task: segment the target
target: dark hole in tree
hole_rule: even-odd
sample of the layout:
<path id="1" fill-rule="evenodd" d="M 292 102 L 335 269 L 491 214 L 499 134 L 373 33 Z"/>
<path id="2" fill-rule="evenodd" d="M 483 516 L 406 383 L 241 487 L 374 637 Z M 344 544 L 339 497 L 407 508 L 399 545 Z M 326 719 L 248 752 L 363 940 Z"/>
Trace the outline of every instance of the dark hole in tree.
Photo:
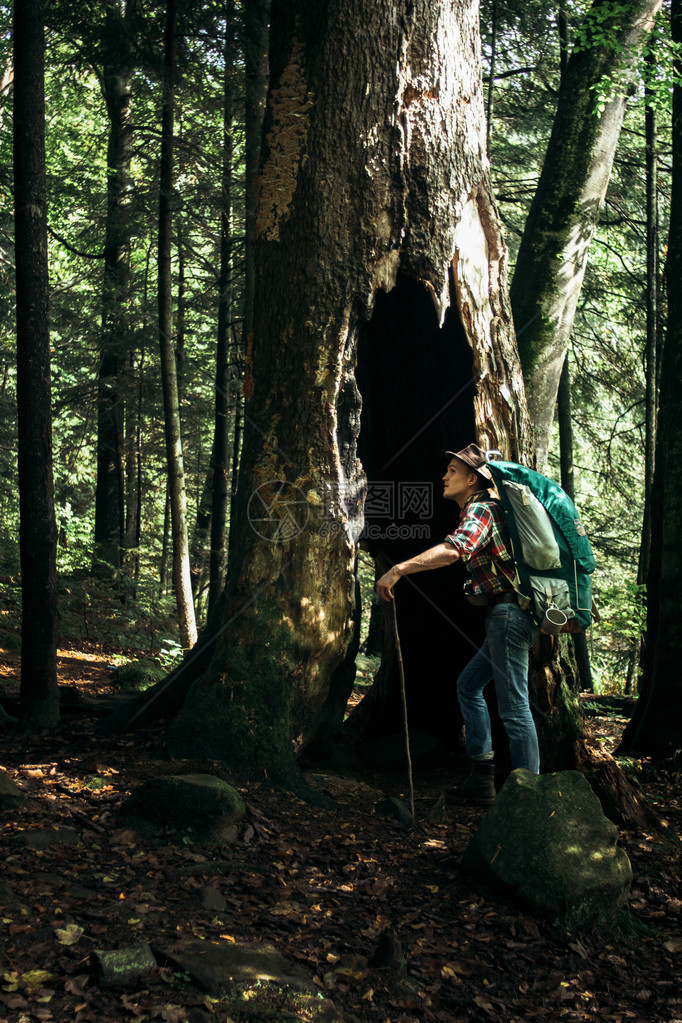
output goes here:
<path id="1" fill-rule="evenodd" d="M 448 460 L 445 450 L 459 450 L 475 439 L 473 359 L 458 313 L 450 307 L 440 327 L 431 296 L 422 283 L 401 275 L 390 293 L 378 293 L 372 320 L 359 332 L 357 378 L 363 401 L 358 451 L 369 480 L 363 544 L 388 567 L 443 540 L 458 522 L 458 506 L 442 498 L 442 479 Z M 396 586 L 398 625 L 405 668 L 410 728 L 425 730 L 455 748 L 461 723 L 456 694 L 456 677 L 483 640 L 483 615 L 480 608 L 472 608 L 463 597 L 464 568 L 458 565 L 405 577 Z M 402 724 L 397 668 L 386 648 L 391 636 L 385 627 L 382 671 L 361 717 L 365 736 L 400 731 Z"/>

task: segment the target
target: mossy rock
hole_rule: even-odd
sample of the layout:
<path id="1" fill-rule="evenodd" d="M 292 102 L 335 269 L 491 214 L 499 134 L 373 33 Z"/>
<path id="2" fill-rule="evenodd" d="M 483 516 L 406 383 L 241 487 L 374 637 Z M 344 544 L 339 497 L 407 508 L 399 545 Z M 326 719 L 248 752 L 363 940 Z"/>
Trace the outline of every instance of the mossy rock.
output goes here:
<path id="1" fill-rule="evenodd" d="M 524 906 L 569 931 L 612 926 L 626 901 L 633 873 L 627 855 L 618 845 L 618 830 L 604 815 L 599 801 L 581 772 L 569 771 L 538 776 L 519 768 L 510 775 L 465 851 L 462 865 L 466 870 L 503 894 L 518 899 Z"/>
<path id="2" fill-rule="evenodd" d="M 128 663 L 112 670 L 112 685 L 125 691 L 144 691 L 165 678 L 167 673 L 154 659 L 145 659 Z"/>
<path id="3" fill-rule="evenodd" d="M 146 782 L 126 799 L 121 806 L 121 816 L 181 831 L 192 830 L 209 840 L 213 836 L 218 837 L 227 825 L 238 821 L 245 813 L 245 805 L 239 793 L 228 783 L 212 775 L 202 774 L 186 774 L 153 779 Z"/>

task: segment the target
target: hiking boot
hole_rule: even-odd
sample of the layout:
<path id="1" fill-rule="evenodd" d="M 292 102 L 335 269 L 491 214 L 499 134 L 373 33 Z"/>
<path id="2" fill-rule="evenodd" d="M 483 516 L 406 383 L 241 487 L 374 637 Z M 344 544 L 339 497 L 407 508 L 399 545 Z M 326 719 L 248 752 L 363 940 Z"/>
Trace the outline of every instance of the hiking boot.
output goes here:
<path id="1" fill-rule="evenodd" d="M 469 803 L 481 805 L 491 805 L 496 797 L 496 792 L 494 779 L 495 771 L 495 763 L 490 760 L 484 761 L 473 761 L 472 770 L 468 778 L 460 785 L 450 790 L 445 795 L 450 802 L 461 803 Z"/>

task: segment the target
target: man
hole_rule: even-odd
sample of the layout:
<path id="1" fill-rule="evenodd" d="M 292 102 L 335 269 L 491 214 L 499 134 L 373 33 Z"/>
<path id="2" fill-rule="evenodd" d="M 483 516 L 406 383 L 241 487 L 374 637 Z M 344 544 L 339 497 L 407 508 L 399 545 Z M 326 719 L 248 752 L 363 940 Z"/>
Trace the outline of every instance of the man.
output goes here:
<path id="1" fill-rule="evenodd" d="M 519 605 L 510 579 L 514 577 L 511 545 L 501 504 L 489 491 L 493 484 L 484 453 L 475 443 L 458 452 L 446 452 L 451 458 L 443 482 L 445 499 L 455 501 L 460 507 L 458 527 L 441 543 L 393 567 L 377 583 L 377 592 L 385 602 L 394 599 L 393 588 L 402 576 L 445 566 L 461 559 L 465 564 L 469 576 L 464 590 L 471 602 L 489 605 L 485 642 L 459 676 L 457 690 L 465 727 L 467 753 L 472 762 L 472 773 L 453 795 L 471 802 L 491 804 L 495 797 L 494 775 L 495 771 L 490 719 L 483 691 L 489 681 L 494 680 L 499 712 L 509 741 L 512 769 L 523 768 L 539 774 L 539 753 L 537 736 L 528 700 L 528 651 L 538 638 L 539 628 Z"/>

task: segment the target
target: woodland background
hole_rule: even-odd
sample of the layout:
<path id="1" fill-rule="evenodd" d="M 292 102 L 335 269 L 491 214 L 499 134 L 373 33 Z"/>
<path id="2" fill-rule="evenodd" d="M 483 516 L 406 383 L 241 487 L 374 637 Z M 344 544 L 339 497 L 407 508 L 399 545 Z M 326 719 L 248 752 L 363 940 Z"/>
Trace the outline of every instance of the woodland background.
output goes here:
<path id="1" fill-rule="evenodd" d="M 47 4 L 46 129 L 55 494 L 59 538 L 58 571 L 64 591 L 62 629 L 70 629 L 70 602 L 78 622 L 87 618 L 86 606 L 117 594 L 109 639 L 170 655 L 180 652 L 171 588 L 169 490 L 157 328 L 159 282 L 157 260 L 161 147 L 164 6 L 53 3 Z M 670 197 L 672 56 L 668 20 L 663 11 L 640 67 L 630 94 L 609 188 L 590 253 L 568 356 L 576 496 L 600 563 L 595 582 L 604 621 L 590 639 L 594 680 L 599 691 L 631 691 L 636 672 L 633 651 L 643 620 L 638 579 L 644 500 L 647 299 L 645 133 L 647 109 L 655 113 L 658 343 L 662 342 L 665 319 L 664 266 Z M 254 71 L 254 27 L 267 21 L 266 5 L 179 4 L 171 291 L 191 569 L 197 621 L 204 624 L 208 603 L 212 463 L 216 401 L 216 352 L 229 435 L 223 459 L 227 496 L 234 494 L 239 451 L 246 288 L 246 96 Z M 541 167 L 558 94 L 561 48 L 579 40 L 588 5 L 483 2 L 481 16 L 491 169 L 512 266 Z M 11 6 L 1 5 L 0 62 L 3 70 L 0 193 L 2 359 L 0 473 L 2 575 L 7 582 L 19 572 L 15 343 L 14 339 Z M 128 95 L 129 177 L 122 190 L 117 214 L 107 197 L 107 152 L 112 143 L 112 100 L 102 90 L 115 62 Z M 113 466 L 99 470 L 108 415 L 118 432 Z M 366 623 L 374 583 L 370 558 L 360 554 Z M 125 261 L 122 296 L 111 295 L 111 260 Z M 123 219 L 118 256 L 105 252 L 115 215 Z M 111 512 L 119 516 L 121 554 L 107 542 Z M 555 426 L 548 471 L 559 479 L 558 430 Z M 96 502 L 97 486 L 109 496 Z M 216 571 L 225 571 L 222 550 Z"/>
<path id="2" fill-rule="evenodd" d="M 0 345 L 0 579 L 3 706 L 19 712 L 28 733 L 7 722 L 3 773 L 15 777 L 25 803 L 4 813 L 7 877 L 1 892 L 7 936 L 2 1004 L 38 1019 L 227 1019 L 313 1018 L 254 989 L 222 1001 L 197 992 L 183 974 L 161 965 L 125 994 L 101 989 L 87 978 L 88 953 L 100 944 L 119 949 L 137 937 L 272 941 L 315 972 L 315 983 L 348 1019 L 463 1020 L 534 1018 L 672 1020 L 678 1012 L 679 923 L 679 737 L 682 733 L 675 581 L 681 575 L 675 488 L 679 426 L 678 232 L 680 175 L 682 10 L 679 0 L 663 3 L 626 82 L 620 71 L 622 25 L 658 4 L 631 0 L 481 3 L 481 66 L 493 191 L 514 272 L 572 54 L 574 82 L 596 118 L 621 87 L 629 95 L 609 184 L 589 251 L 548 451 L 548 474 L 572 485 L 599 562 L 595 583 L 603 618 L 587 639 L 597 694 L 637 694 L 647 579 L 664 656 L 648 682 L 656 697 L 643 746 L 614 762 L 625 718 L 585 720 L 605 706 L 581 697 L 567 647 L 553 649 L 534 674 L 557 683 L 539 720 L 544 755 L 574 753 L 593 782 L 599 773 L 635 873 L 628 911 L 614 935 L 572 937 L 472 888 L 455 866 L 479 820 L 478 808 L 448 814 L 439 795 L 453 781 L 453 757 L 417 775 L 417 814 L 427 827 L 407 833 L 376 810 L 380 791 L 405 794 L 399 767 L 389 777 L 355 765 L 361 778 L 326 776 L 317 786 L 338 802 L 314 806 L 259 781 L 283 760 L 299 725 L 287 693 L 300 682 L 284 651 L 280 664 L 231 647 L 222 589 L 230 564 L 240 563 L 237 485 L 254 381 L 248 377 L 256 276 L 255 197 L 271 49 L 271 91 L 292 89 L 286 45 L 269 28 L 268 2 L 28 0 L 21 8 L 0 2 Z M 248 732 L 264 736 L 245 795 L 249 815 L 230 843 L 217 849 L 163 827 L 149 840 L 120 824 L 119 803 L 140 781 L 175 770 L 167 730 L 150 721 L 134 735 L 107 734 L 95 719 L 124 678 L 109 669 L 150 654 L 176 680 L 217 620 L 228 666 L 212 693 L 247 680 L 261 703 L 243 701 Z M 380 664 L 372 557 L 359 549 L 362 656 L 341 665 L 355 707 Z M 292 13 L 305 10 L 308 69 L 334 57 L 335 43 L 314 28 L 334 24 L 338 4 L 277 0 L 271 14 L 284 39 Z M 22 187 L 45 169 L 47 252 L 14 230 L 26 206 Z M 38 152 L 43 96 L 27 35 L 12 36 L 12 17 L 25 11 L 45 22 L 45 154 Z M 57 575 L 29 578 L 20 549 L 20 518 L 36 527 L 32 547 L 45 562 L 54 539 Z M 19 281 L 28 268 L 44 264 L 46 305 L 30 309 L 38 329 L 27 332 Z M 33 480 L 53 474 L 56 536 Z M 412 3 L 382 0 L 418 38 L 421 21 Z M 664 452 L 653 515 L 654 569 L 648 572 L 654 453 Z M 27 374 L 23 359 L 40 333 L 51 356 Z M 594 88 L 574 70 L 598 50 L 602 64 Z M 206 770 L 208 720 L 198 718 L 196 770 Z M 62 692 L 62 709 L 41 687 L 51 658 Z M 326 570 L 333 585 L 345 569 L 331 536 Z M 217 757 L 210 770 L 240 785 L 244 779 Z M 262 604 L 263 617 L 281 615 L 287 595 Z M 473 7 L 454 0 L 421 8 L 465 12 Z M 309 281 L 290 279 L 271 286 L 302 294 Z M 53 458 L 40 463 L 47 425 L 53 430 Z M 277 395 L 296 392 L 297 380 L 277 377 Z M 401 278 L 393 294 L 412 301 L 416 291 Z M 423 291 L 413 305 L 417 316 L 434 309 Z M 660 396 L 666 445 L 656 442 Z M 515 324 L 521 347 L 527 324 Z"/>

